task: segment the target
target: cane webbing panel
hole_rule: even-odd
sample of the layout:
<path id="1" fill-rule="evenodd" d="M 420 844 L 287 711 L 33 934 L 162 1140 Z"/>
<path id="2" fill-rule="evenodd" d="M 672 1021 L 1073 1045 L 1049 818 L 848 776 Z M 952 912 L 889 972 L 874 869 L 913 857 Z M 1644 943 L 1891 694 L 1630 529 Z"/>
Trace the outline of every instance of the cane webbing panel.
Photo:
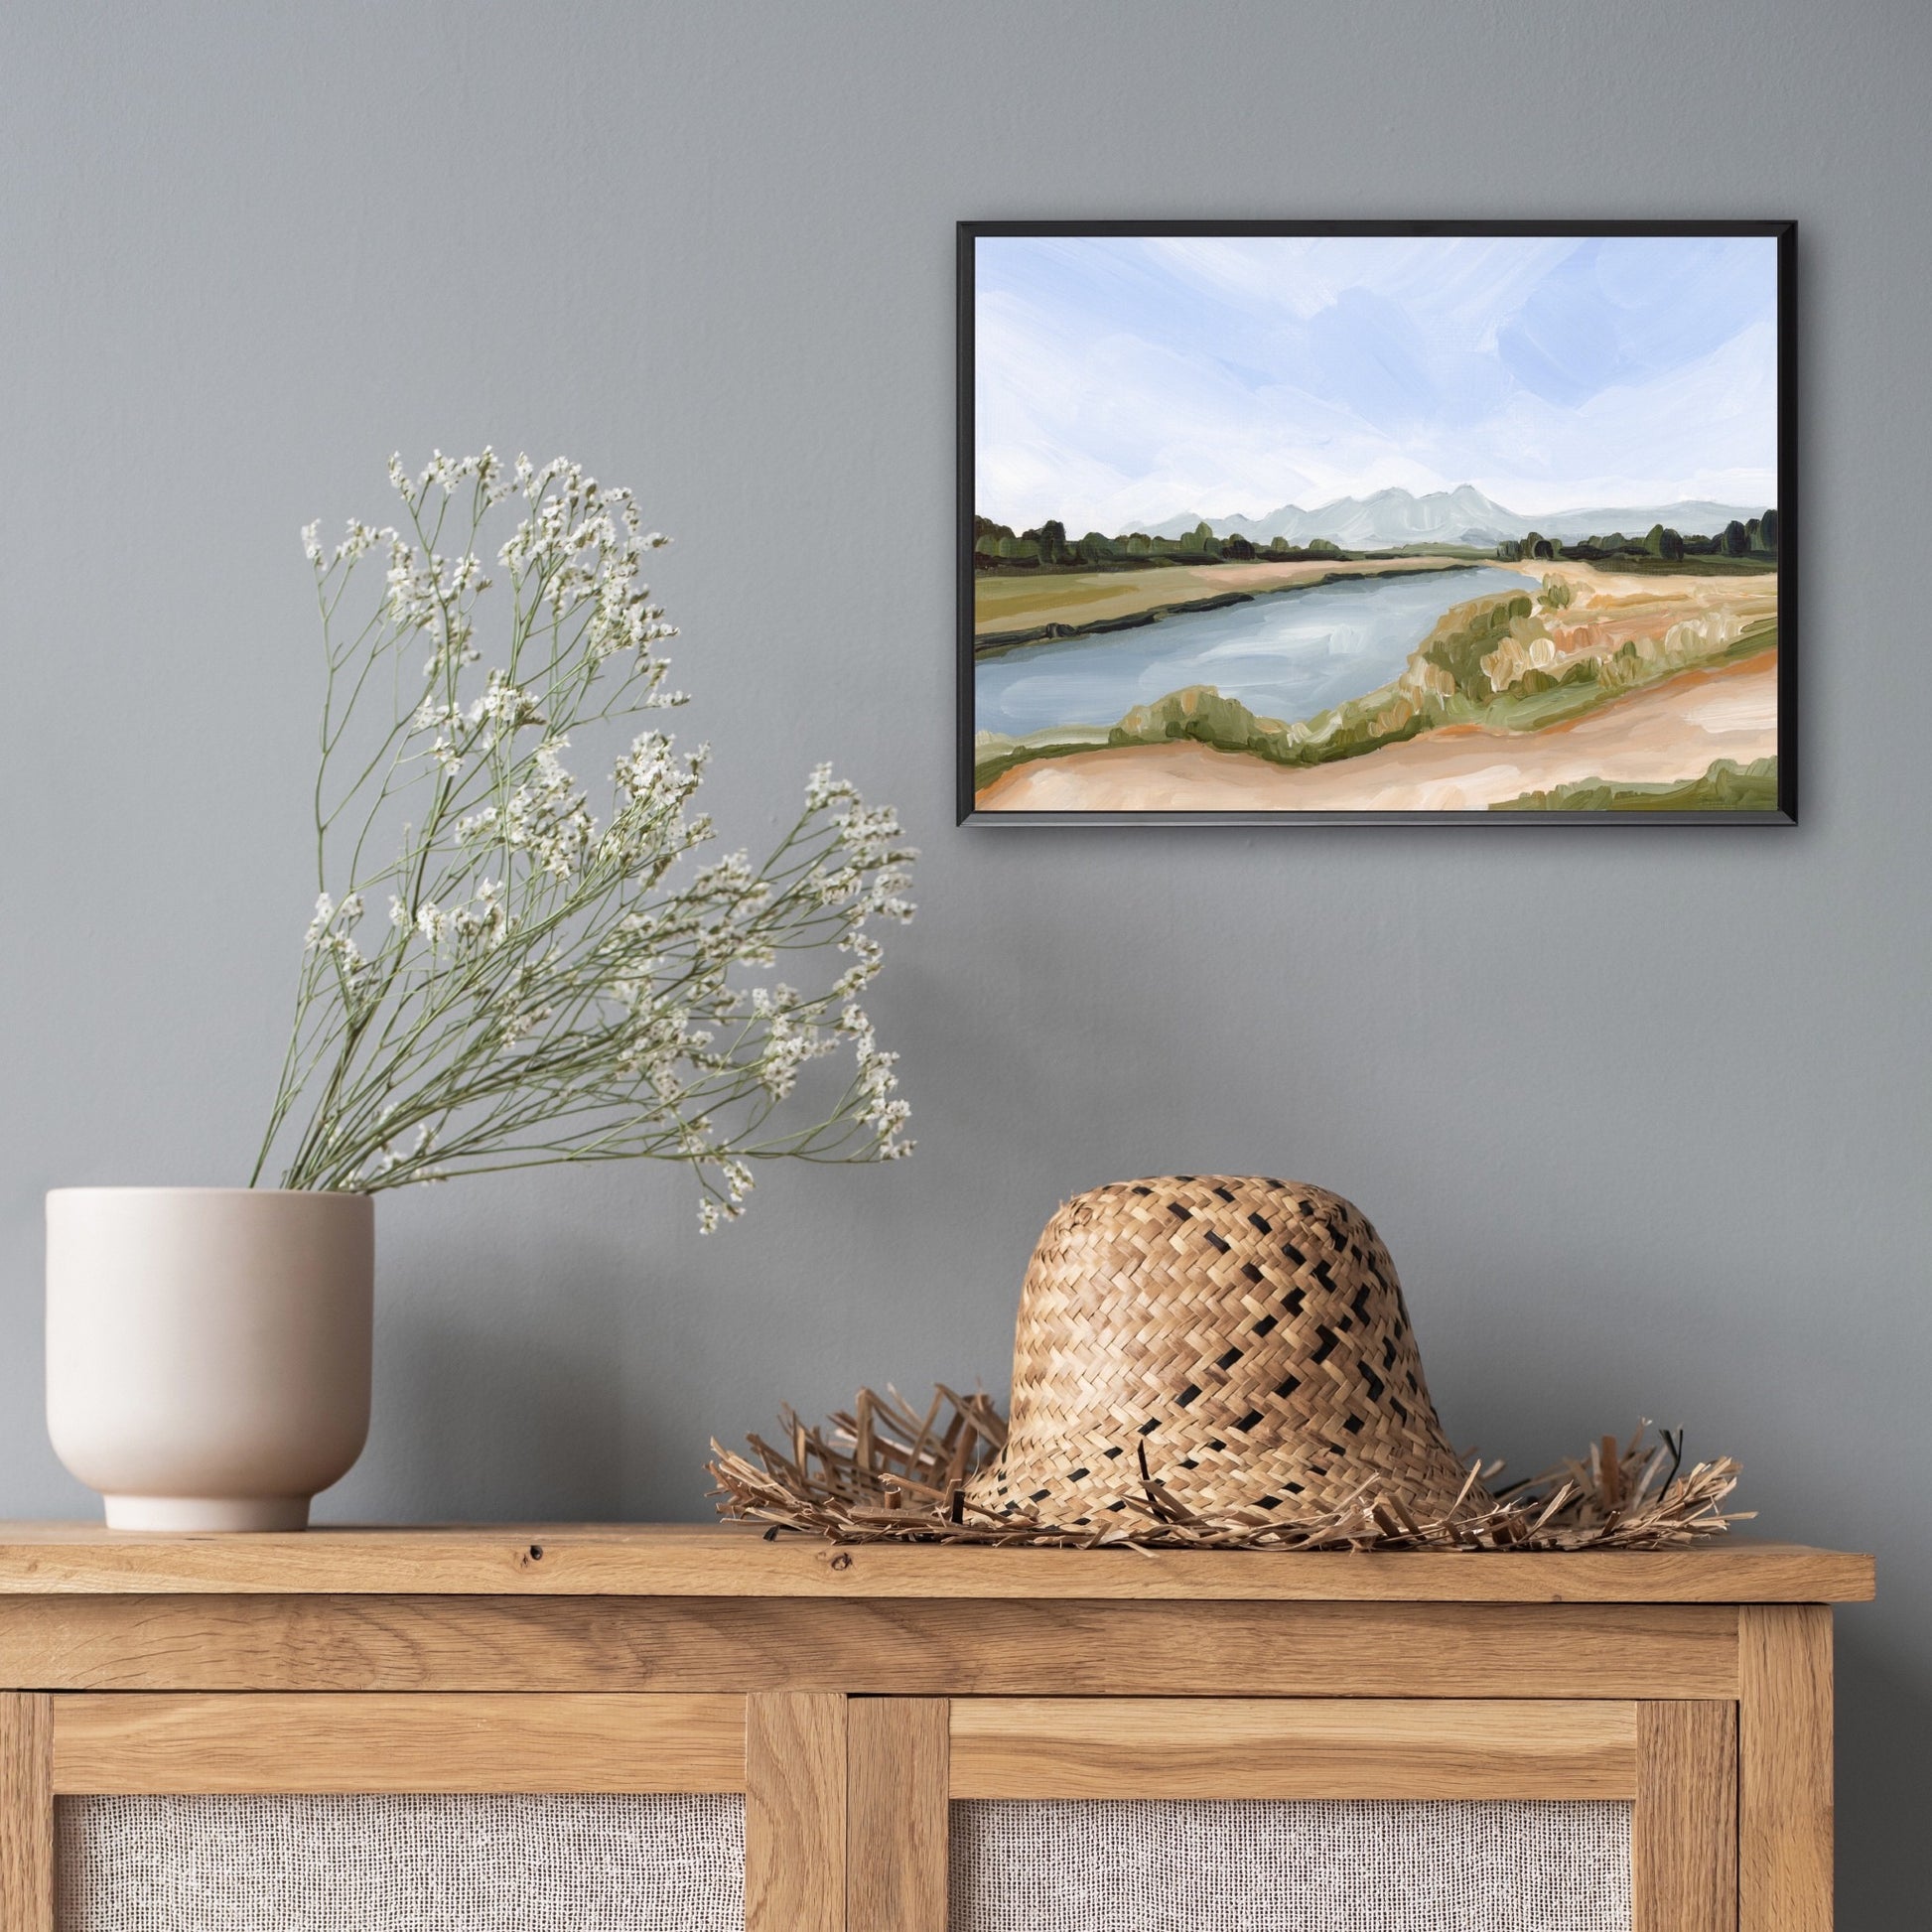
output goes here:
<path id="1" fill-rule="evenodd" d="M 274 1796 L 93 1796 L 59 1800 L 60 1932 L 744 1932 L 744 1813 L 742 1797 L 725 1795 Z"/>
<path id="2" fill-rule="evenodd" d="M 952 1805 L 950 1932 L 1630 1932 L 1629 1804 L 1617 1802 L 1331 1801 L 961 1801 Z"/>

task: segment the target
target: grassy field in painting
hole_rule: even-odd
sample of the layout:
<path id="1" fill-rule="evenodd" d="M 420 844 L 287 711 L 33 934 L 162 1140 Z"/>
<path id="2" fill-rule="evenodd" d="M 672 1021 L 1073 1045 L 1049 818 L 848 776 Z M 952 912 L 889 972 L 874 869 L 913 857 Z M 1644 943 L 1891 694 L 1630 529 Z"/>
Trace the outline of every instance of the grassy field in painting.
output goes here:
<path id="1" fill-rule="evenodd" d="M 1527 565 L 1523 592 L 1475 599 L 1447 612 L 1392 683 L 1304 721 L 1263 718 L 1207 687 L 1191 687 L 1133 710 L 1110 730 L 1047 731 L 1018 740 L 982 734 L 976 745 L 977 803 L 984 809 L 1397 809 L 1395 795 L 1529 809 L 1761 808 L 1776 748 L 1777 578 L 1773 572 L 1608 572 L 1584 564 Z M 1732 714 L 1723 730 L 1706 731 L 1700 684 L 1745 666 L 1753 673 L 1741 712 L 1736 680 L 1725 683 Z M 1252 794 L 1246 806 L 1173 805 L 1173 797 L 1201 795 Z M 1668 805 L 1647 804 L 1654 787 L 1703 786 Z M 1339 767 L 1319 786 L 1281 781 L 1323 765 Z M 1572 735 L 1573 726 L 1602 716 L 1606 730 Z M 1587 762 L 1598 737 L 1609 763 Z M 1471 740 L 1488 763 L 1476 778 Z M 1672 693 L 1693 708 L 1674 712 Z"/>

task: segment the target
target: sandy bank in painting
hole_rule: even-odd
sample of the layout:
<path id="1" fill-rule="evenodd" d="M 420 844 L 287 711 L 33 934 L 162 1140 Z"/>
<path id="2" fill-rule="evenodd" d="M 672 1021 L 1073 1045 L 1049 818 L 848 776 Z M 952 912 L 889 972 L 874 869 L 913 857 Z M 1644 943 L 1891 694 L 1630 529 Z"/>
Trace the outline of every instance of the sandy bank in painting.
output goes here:
<path id="1" fill-rule="evenodd" d="M 1243 564 L 1179 565 L 1128 571 L 1055 573 L 1036 577 L 977 577 L 973 588 L 976 649 L 1035 637 L 1044 633 L 1075 634 L 1144 620 L 1160 614 L 1205 608 L 1355 576 L 1387 576 L 1460 568 L 1459 560 L 1436 555 L 1341 562 L 1312 559 Z"/>
<path id="2" fill-rule="evenodd" d="M 1587 776 L 1618 785 L 1657 784 L 1698 777 L 1720 759 L 1745 765 L 1777 755 L 1777 654 L 1772 651 L 1710 668 L 1687 671 L 1577 720 L 1526 735 L 1453 725 L 1341 761 L 1288 768 L 1254 757 L 1187 742 L 1111 749 L 1017 766 L 978 795 L 981 809 L 1043 811 L 1293 811 L 1485 809 Z"/>

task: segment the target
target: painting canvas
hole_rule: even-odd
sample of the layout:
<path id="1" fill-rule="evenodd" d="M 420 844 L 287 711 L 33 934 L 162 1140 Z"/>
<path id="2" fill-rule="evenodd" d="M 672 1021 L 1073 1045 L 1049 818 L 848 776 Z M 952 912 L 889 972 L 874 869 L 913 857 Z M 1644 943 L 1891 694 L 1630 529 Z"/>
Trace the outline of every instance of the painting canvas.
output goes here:
<path id="1" fill-rule="evenodd" d="M 960 807 L 982 821 L 1789 822 L 1795 815 L 1789 420 L 1791 223 L 1603 225 L 966 224 L 961 229 Z"/>

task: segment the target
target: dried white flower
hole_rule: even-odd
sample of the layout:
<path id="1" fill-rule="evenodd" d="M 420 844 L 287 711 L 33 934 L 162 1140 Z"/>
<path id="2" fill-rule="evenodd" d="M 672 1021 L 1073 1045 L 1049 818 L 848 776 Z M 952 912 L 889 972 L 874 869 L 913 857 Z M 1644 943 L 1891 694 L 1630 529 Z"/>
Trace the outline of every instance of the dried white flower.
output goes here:
<path id="1" fill-rule="evenodd" d="M 660 647 L 677 634 L 641 577 L 642 558 L 666 539 L 647 532 L 629 491 L 604 486 L 568 460 L 505 467 L 488 448 L 474 458 L 433 457 L 413 476 L 393 457 L 389 475 L 403 511 L 396 528 L 353 521 L 331 554 L 312 523 L 302 541 L 322 588 L 330 682 L 317 826 L 323 880 L 352 873 L 340 903 L 324 889 L 308 929 L 294 1039 L 257 1174 L 285 1131 L 293 1139 L 284 1184 L 370 1189 L 506 1165 L 637 1157 L 685 1161 L 700 1180 L 706 1232 L 743 1212 L 759 1156 L 887 1161 L 909 1152 L 895 1066 L 858 1000 L 884 964 L 870 921 L 906 919 L 910 851 L 893 811 L 868 808 L 851 782 L 814 767 L 800 817 L 762 865 L 741 852 L 686 865 L 713 827 L 694 806 L 709 748 L 683 753 L 665 731 L 637 728 L 610 763 L 612 809 L 602 823 L 566 761 L 572 738 L 681 706 Z M 379 551 L 385 580 L 369 627 L 337 633 L 337 613 L 358 562 Z M 817 991 L 744 977 L 825 948 L 850 962 Z M 380 891 L 389 910 L 383 943 L 365 958 L 353 936 L 368 893 Z M 483 537 L 497 509 L 515 525 L 491 550 L 508 581 L 507 603 L 492 605 Z M 353 856 L 403 815 L 396 858 L 371 870 Z M 394 718 L 355 740 L 363 706 L 396 692 Z M 843 1049 L 851 1072 L 807 1107 L 825 1077 L 808 1070 Z M 415 697 L 398 661 L 413 640 L 428 651 Z M 304 1126 L 296 1113 L 313 1080 L 319 1096 Z"/>

